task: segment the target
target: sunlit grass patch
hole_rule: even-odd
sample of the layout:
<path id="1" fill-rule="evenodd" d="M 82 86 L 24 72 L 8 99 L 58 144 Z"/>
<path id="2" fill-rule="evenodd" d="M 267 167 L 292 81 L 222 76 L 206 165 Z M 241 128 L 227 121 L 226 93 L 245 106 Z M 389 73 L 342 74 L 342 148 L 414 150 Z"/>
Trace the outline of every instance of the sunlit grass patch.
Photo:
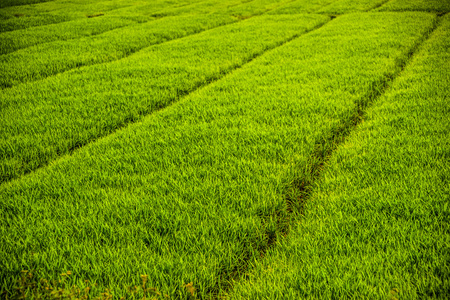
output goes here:
<path id="1" fill-rule="evenodd" d="M 236 284 L 230 299 L 300 299 L 356 298 L 373 299 L 447 299 L 449 287 L 450 219 L 448 200 L 450 179 L 449 152 L 449 125 L 447 118 L 450 108 L 446 90 L 450 77 L 449 61 L 450 55 L 445 51 L 450 45 L 450 19 L 447 15 L 437 29 L 413 56 L 411 61 L 387 90 L 364 115 L 364 120 L 348 138 L 332 155 L 306 204 L 303 216 L 295 220 L 291 234 L 276 248 L 271 249 L 263 260 L 257 262 L 245 281 Z"/>
<path id="2" fill-rule="evenodd" d="M 0 186 L 0 255 L 11 259 L 3 262 L 2 280 L 8 288 L 14 283 L 5 274 L 16 276 L 24 269 L 35 269 L 40 278 L 54 279 L 65 270 L 97 283 L 118 297 L 125 295 L 124 285 L 137 285 L 135 274 L 148 274 L 147 284 L 175 298 L 187 298 L 190 294 L 201 298 L 218 297 L 230 288 L 230 284 L 255 263 L 286 227 L 283 221 L 289 217 L 285 194 L 315 149 L 315 144 L 353 113 L 359 102 L 370 96 L 398 71 L 400 64 L 433 26 L 436 16 L 424 13 L 378 13 L 341 16 L 322 27 L 262 55 L 234 72 L 135 124 L 97 141 L 24 178 Z M 174 57 L 156 68 L 169 67 L 177 58 L 184 63 L 183 70 L 202 57 L 181 51 L 163 51 Z M 210 36 L 204 44 L 188 43 L 199 47 L 195 51 L 213 50 Z M 282 25 L 266 38 L 273 42 L 273 35 L 288 34 Z M 269 30 L 254 22 L 249 33 L 259 28 Z M 230 33 L 232 37 L 249 38 L 247 34 Z M 258 34 L 254 43 L 265 49 Z M 218 40 L 218 47 L 226 36 L 222 30 Z M 262 20 L 276 20 L 280 16 L 272 16 Z M 154 57 L 150 51 L 140 58 Z M 183 45 L 173 42 L 163 47 Z M 203 65 L 197 69 L 204 73 Z M 244 28 L 234 25 L 237 31 Z"/>

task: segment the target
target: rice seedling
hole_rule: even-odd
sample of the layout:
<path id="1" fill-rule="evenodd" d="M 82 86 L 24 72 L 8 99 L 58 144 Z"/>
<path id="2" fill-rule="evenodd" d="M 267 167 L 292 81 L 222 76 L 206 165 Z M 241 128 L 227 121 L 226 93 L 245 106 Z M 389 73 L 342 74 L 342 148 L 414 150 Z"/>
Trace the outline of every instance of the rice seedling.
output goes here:
<path id="1" fill-rule="evenodd" d="M 448 90 L 450 54 L 446 50 L 450 45 L 450 16 L 446 15 L 441 21 L 439 26 L 413 56 L 406 67 L 388 88 L 363 115 L 363 120 L 330 157 L 319 180 L 315 182 L 311 196 L 305 204 L 304 215 L 293 220 L 289 236 L 267 252 L 265 258 L 255 263 L 247 278 L 235 285 L 230 299 L 304 299 L 353 298 L 376 299 L 447 299 L 450 286 L 449 276 L 450 230 L 448 201 L 450 190 L 449 142 L 450 138 Z"/>
<path id="2" fill-rule="evenodd" d="M 125 296 L 127 286 L 140 285 L 139 274 L 147 274 L 145 284 L 178 299 L 218 297 L 224 295 L 233 281 L 250 268 L 289 225 L 284 222 L 289 214 L 285 196 L 292 183 L 307 165 L 316 145 L 354 112 L 359 102 L 378 92 L 399 70 L 410 54 L 434 25 L 435 16 L 427 13 L 364 13 L 340 16 L 322 27 L 282 45 L 288 27 L 274 20 L 289 19 L 298 26 L 291 37 L 323 22 L 313 16 L 273 15 L 273 25 L 262 27 L 256 21 L 272 19 L 251 19 L 222 28 L 214 34 L 219 37 L 216 49 L 209 35 L 212 31 L 202 34 L 206 42 L 200 43 L 202 35 L 185 39 L 192 47 L 177 48 L 183 40 L 163 44 L 135 57 L 134 65 L 150 70 L 146 62 L 160 62 L 154 70 L 181 70 L 183 77 L 160 77 L 160 81 L 174 86 L 191 78 L 185 71 L 190 66 L 201 74 L 221 68 L 215 63 L 194 65 L 198 60 L 212 61 L 209 57 L 194 54 L 217 49 L 226 39 L 225 28 L 231 29 L 228 36 L 249 39 L 258 27 L 262 31 L 248 49 L 261 49 L 254 55 L 239 58 L 226 54 L 231 66 L 239 66 L 253 58 L 249 63 L 179 101 L 85 147 L 27 176 L 0 186 L 0 257 L 9 257 L 0 261 L 0 281 L 4 290 L 10 291 L 22 270 L 33 270 L 37 279 L 55 280 L 67 269 L 80 278 L 71 280 L 89 280 L 116 297 Z M 133 71 L 129 81 L 110 80 L 122 70 L 117 61 L 114 73 L 106 71 L 110 67 L 96 66 L 92 70 L 104 70 L 102 82 L 134 86 L 140 76 L 147 83 L 146 72 Z M 89 74 L 81 69 L 72 73 L 86 78 L 68 92 L 68 102 L 78 98 L 69 96 L 90 86 Z M 142 92 L 135 98 L 115 101 L 109 107 L 96 109 L 97 114 L 144 97 Z M 91 92 L 83 104 L 91 107 L 102 93 Z M 279 26 L 266 36 L 273 46 L 269 48 L 260 38 L 264 31 Z M 46 82 L 56 88 L 64 75 L 50 78 Z M 173 56 L 167 60 L 158 59 L 158 50 Z M 29 102 L 20 97 L 6 106 Z M 34 92 L 39 85 L 30 82 L 27 89 Z M 237 47 L 246 43 L 236 42 L 222 49 Z M 55 103 L 52 115 L 62 108 Z M 245 35 L 243 24 L 252 29 Z M 77 127 L 71 120 L 67 125 Z"/>
<path id="3" fill-rule="evenodd" d="M 280 4 L 283 0 L 259 0 L 230 7 L 221 5 L 219 0 L 219 7 L 215 7 L 217 0 L 208 1 L 206 6 L 202 4 L 192 7 L 177 9 L 176 15 L 181 14 L 181 16 L 166 17 L 155 21 L 121 28 L 93 36 L 82 37 L 72 40 L 51 42 L 20 50 L 0 57 L 0 88 L 10 87 L 28 81 L 37 80 L 81 66 L 103 63 L 123 58 L 146 47 L 200 32 L 205 30 L 224 25 L 262 13 Z M 175 11 L 169 9 L 163 11 L 169 15 Z M 206 9 L 211 10 L 211 14 L 200 13 Z M 187 15 L 182 13 L 184 10 L 192 12 Z M 58 27 L 57 32 L 66 29 Z M 72 27 L 75 24 L 67 24 Z"/>
<path id="4" fill-rule="evenodd" d="M 7 89 L 0 96 L 2 108 L 0 112 L 1 152 L 1 181 L 12 179 L 46 164 L 57 157 L 72 151 L 89 142 L 114 131 L 128 123 L 139 120 L 142 116 L 166 106 L 186 94 L 221 77 L 232 70 L 270 49 L 326 22 L 329 17 L 318 15 L 306 16 L 263 16 L 212 30 L 193 36 L 148 48 L 125 59 L 111 63 L 82 68 L 40 81 Z M 186 31 L 189 25 L 195 28 L 194 17 L 179 18 L 173 21 Z M 217 18 L 202 17 L 204 22 L 221 21 Z"/>
<path id="5" fill-rule="evenodd" d="M 403 0 L 391 0 L 377 10 L 382 11 L 423 11 L 443 13 L 450 12 L 450 1 L 446 0 L 417 0 L 413 1 Z"/>
<path id="6" fill-rule="evenodd" d="M 335 1 L 319 10 L 319 12 L 323 13 L 334 14 L 340 14 L 356 12 L 362 12 L 371 10 L 380 6 L 390 0 L 338 0 L 340 1 Z"/>

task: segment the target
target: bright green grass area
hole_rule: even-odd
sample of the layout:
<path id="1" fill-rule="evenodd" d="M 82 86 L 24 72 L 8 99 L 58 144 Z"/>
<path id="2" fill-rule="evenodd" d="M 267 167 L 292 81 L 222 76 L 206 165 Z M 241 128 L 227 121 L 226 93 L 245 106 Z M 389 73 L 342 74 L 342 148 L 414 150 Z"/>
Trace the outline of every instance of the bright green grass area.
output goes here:
<path id="1" fill-rule="evenodd" d="M 238 20 L 260 14 L 279 5 L 284 1 L 258 0 L 242 4 L 238 0 L 230 7 L 233 2 L 224 5 L 219 1 L 215 0 L 190 7 L 182 7 L 176 10 L 163 10 L 164 14 L 181 14 L 181 16 L 166 17 L 155 21 L 126 27 L 106 32 L 102 34 L 65 41 L 59 41 L 38 45 L 17 51 L 0 57 L 0 88 L 10 87 L 20 83 L 40 79 L 81 66 L 102 63 L 117 60 L 148 46 L 196 33 L 212 28 L 234 22 Z M 189 10 L 190 14 L 182 14 Z M 63 28 L 55 30 L 62 32 Z M 209 10 L 213 13 L 205 13 Z"/>
<path id="2" fill-rule="evenodd" d="M 231 70 L 238 67 L 261 53 L 320 25 L 327 21 L 328 17 L 319 15 L 260 16 L 237 23 L 207 31 L 197 35 L 147 48 L 127 58 L 112 63 L 85 67 L 39 81 L 4 90 L 0 97 L 0 124 L 1 146 L 0 177 L 2 181 L 17 177 L 44 164 L 76 147 L 82 146 L 92 140 L 109 133 L 129 122 L 136 121 L 142 116 L 171 103 L 181 96 L 224 75 Z M 173 22 L 186 31 L 199 17 L 177 17 Z M 207 16 L 202 18 L 206 22 L 219 22 L 219 18 L 212 19 Z M 163 28 L 159 28 L 160 32 L 165 32 Z"/>
<path id="3" fill-rule="evenodd" d="M 378 9 L 381 11 L 420 11 L 441 12 L 450 12 L 450 0 L 391 0 Z"/>
<path id="4" fill-rule="evenodd" d="M 448 120 L 450 109 L 448 89 L 450 78 L 450 16 L 446 16 L 441 25 L 431 36 L 384 95 L 367 111 L 364 120 L 332 156 L 320 181 L 316 184 L 311 198 L 307 201 L 304 216 L 297 219 L 288 238 L 280 241 L 276 248 L 271 249 L 263 260 L 256 262 L 246 281 L 236 284 L 231 299 L 328 299 L 332 298 L 391 299 L 447 299 L 450 288 L 450 164 L 450 126 Z"/>
<path id="5" fill-rule="evenodd" d="M 323 13 L 334 14 L 341 14 L 357 12 L 365 12 L 375 8 L 379 6 L 388 1 L 389 0 L 341 0 L 337 1 L 333 1 L 330 5 L 328 5 L 322 8 L 319 12 Z"/>
<path id="6" fill-rule="evenodd" d="M 74 273 L 68 280 L 69 285 L 86 286 L 85 279 L 97 282 L 99 289 L 110 288 L 116 296 L 124 295 L 126 286 L 139 285 L 139 274 L 148 274 L 147 286 L 155 287 L 175 298 L 188 298 L 181 285 L 192 281 L 200 298 L 221 294 L 231 280 L 262 252 L 285 226 L 278 221 L 287 217 L 285 192 L 297 175 L 297 169 L 306 163 L 314 150 L 314 144 L 352 114 L 357 102 L 367 98 L 398 70 L 399 65 L 433 25 L 435 16 L 424 13 L 367 13 L 341 16 L 312 32 L 267 53 L 221 80 L 191 94 L 183 100 L 128 127 L 83 148 L 34 173 L 0 187 L 0 257 L 9 259 L 0 259 L 0 280 L 3 288 L 10 290 L 13 281 L 23 269 L 34 269 L 35 278 L 54 279 L 69 269 Z M 187 66 L 200 57 L 189 54 L 185 58 Z M 98 94 L 91 93 L 88 104 L 93 106 Z M 106 82 L 113 73 L 105 72 Z M 208 44 L 198 46 L 203 52 Z M 179 51 L 165 51 L 175 56 Z M 136 88 L 135 80 L 127 82 Z"/>

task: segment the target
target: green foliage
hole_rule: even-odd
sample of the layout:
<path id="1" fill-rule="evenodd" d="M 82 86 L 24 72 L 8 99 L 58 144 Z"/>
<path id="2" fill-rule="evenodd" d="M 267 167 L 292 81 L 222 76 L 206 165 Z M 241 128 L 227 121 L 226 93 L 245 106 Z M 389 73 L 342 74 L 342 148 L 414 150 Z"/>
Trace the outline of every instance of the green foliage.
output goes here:
<path id="1" fill-rule="evenodd" d="M 319 10 L 319 12 L 323 13 L 334 14 L 342 14 L 356 12 L 365 12 L 373 9 L 378 7 L 389 0 L 339 0 L 335 1 Z"/>
<path id="2" fill-rule="evenodd" d="M 12 6 L 16 6 L 23 5 L 39 3 L 50 1 L 53 1 L 51 0 L 2 0 L 0 3 L 0 8 Z"/>
<path id="3" fill-rule="evenodd" d="M 312 13 L 316 12 L 322 8 L 334 2 L 339 0 L 296 0 L 280 7 L 269 12 L 269 14 L 287 14 L 308 13 Z"/>
<path id="4" fill-rule="evenodd" d="M 324 0 L 57 0 L 33 4 L 33 0 L 4 1 L 0 2 L 0 263 L 0 297 L 10 299 L 214 299 L 227 297 L 237 299 L 361 298 L 398 299 L 444 298 L 449 288 L 449 145 L 448 105 L 450 15 L 438 19 L 448 8 L 448 1 Z"/>
<path id="5" fill-rule="evenodd" d="M 288 239 L 283 240 L 278 247 L 270 250 L 264 259 L 256 263 L 246 281 L 241 282 L 235 286 L 231 299 L 319 299 L 342 298 L 385 299 L 447 299 L 450 286 L 449 274 L 450 266 L 450 211 L 448 203 L 450 188 L 449 166 L 450 130 L 448 119 L 450 108 L 447 89 L 450 78 L 450 56 L 447 50 L 450 45 L 450 16 L 446 16 L 441 23 L 383 95 L 365 112 L 363 121 L 338 148 L 332 155 L 319 181 L 315 183 L 311 198 L 307 200 L 304 217 L 296 219 Z"/>
<path id="6" fill-rule="evenodd" d="M 149 46 L 170 40 L 179 38 L 260 14 L 274 7 L 282 1 L 260 0 L 239 5 L 239 0 L 230 7 L 215 0 L 207 2 L 157 11 L 147 18 L 159 19 L 153 22 L 147 22 L 124 27 L 131 24 L 127 19 L 115 18 L 113 14 L 100 14 L 101 18 L 88 18 L 83 21 L 67 22 L 44 27 L 38 27 L 38 29 L 5 33 L 4 46 L 0 52 L 6 53 L 21 47 L 44 43 L 8 54 L 0 57 L 0 87 L 9 87 L 21 83 L 40 79 L 78 67 L 86 65 L 102 63 L 120 59 Z M 140 12 L 147 11 L 154 11 L 155 3 L 150 7 L 145 6 L 138 8 L 132 7 Z M 92 36 L 92 27 L 99 23 L 103 24 L 96 35 Z M 114 26 L 123 27 L 114 30 Z M 55 42 L 43 43 L 56 40 Z"/>
<path id="7" fill-rule="evenodd" d="M 436 12 L 443 13 L 450 12 L 450 0 L 413 0 L 415 1 L 407 0 L 390 0 L 386 4 L 379 8 L 379 11 L 423 11 Z"/>
<path id="8" fill-rule="evenodd" d="M 85 121 L 92 122 L 87 128 L 101 128 L 109 123 L 117 127 L 118 112 L 136 108 L 138 100 L 147 108 L 160 94 L 179 95 L 177 88 L 186 88 L 187 97 L 120 130 L 80 149 L 27 176 L 0 186 L 0 280 L 4 289 L 12 289 L 13 279 L 24 269 L 36 269 L 36 278 L 56 279 L 62 270 L 70 270 L 82 279 L 97 283 L 100 289 L 108 288 L 115 297 L 126 296 L 126 286 L 140 285 L 135 274 L 148 274 L 147 286 L 156 287 L 176 299 L 221 297 L 233 281 L 258 260 L 286 229 L 289 214 L 285 194 L 307 165 L 319 142 L 353 114 L 359 102 L 369 98 L 399 71 L 402 63 L 433 25 L 434 16 L 426 13 L 366 13 L 341 16 L 322 27 L 280 46 L 285 42 L 324 22 L 326 17 L 313 15 L 271 16 L 255 18 L 147 49 L 125 60 L 76 70 L 40 81 L 4 90 L 9 96 L 2 99 L 2 112 L 26 104 L 18 112 L 38 114 L 33 117 L 16 116 L 13 120 L 45 121 L 62 118 L 59 126 L 43 124 L 32 128 L 42 131 L 40 136 L 60 141 L 71 140 Z M 29 138 L 29 144 L 12 152 L 34 154 L 23 150 L 36 142 L 44 151 L 50 146 Z M 200 78 L 200 82 L 211 83 L 207 87 L 191 92 L 196 87 L 192 78 Z M 252 61 L 216 82 L 210 82 L 250 60 Z M 52 103 L 54 91 L 67 98 Z M 83 114 L 82 106 L 91 108 L 92 112 Z M 66 85 L 75 78 L 79 78 L 74 86 Z M 71 114 L 75 119 L 63 119 Z"/>
<path id="9" fill-rule="evenodd" d="M 225 74 L 264 52 L 326 21 L 326 16 L 263 16 L 212 30 L 190 37 L 148 48 L 127 58 L 116 62 L 78 69 L 46 80 L 6 89 L 0 97 L 2 105 L 0 114 L 1 150 L 1 177 L 3 181 L 13 178 L 47 163 L 53 159 L 112 131 L 153 111 L 166 106 L 187 93 L 221 77 Z M 219 18 L 199 17 L 178 18 L 173 19 L 172 28 L 176 25 L 187 31 L 190 25 L 195 30 L 196 20 L 207 22 L 218 22 Z M 104 39 L 105 50 L 112 45 L 112 40 Z M 157 27 L 159 32 L 165 33 L 164 27 Z"/>
<path id="10" fill-rule="evenodd" d="M 70 285 L 74 280 L 71 278 L 76 277 L 70 270 L 60 274 L 60 279 L 56 280 L 51 280 L 41 279 L 37 281 L 32 271 L 26 270 L 22 270 L 21 275 L 11 293 L 3 292 L 2 296 L 9 300 L 20 299 L 47 300 L 66 299 L 85 300 L 89 299 L 104 300 L 112 300 L 114 296 L 109 289 L 99 290 L 97 283 L 92 283 L 86 280 L 81 284 L 81 287 L 74 284 Z M 126 288 L 125 296 L 121 297 L 120 300 L 129 299 L 155 299 L 169 299 L 168 295 L 161 292 L 156 288 L 147 286 L 148 275 L 140 275 L 142 282 L 138 287 L 137 285 Z M 195 299 L 195 288 L 192 282 L 180 287 L 181 292 L 184 287 L 187 297 Z"/>
<path id="11" fill-rule="evenodd" d="M 235 19 L 229 16 L 224 16 L 192 15 L 194 16 L 168 17 L 151 22 L 121 28 L 98 35 L 65 41 L 58 41 L 39 45 L 20 50 L 0 57 L 0 71 L 3 75 L 0 81 L 1 87 L 10 87 L 23 82 L 37 80 L 81 66 L 108 62 L 120 59 L 149 46 L 193 34 L 221 25 L 233 22 Z M 46 53 L 45 57 L 41 53 Z"/>
<path id="12" fill-rule="evenodd" d="M 131 20 L 112 17 L 104 17 L 102 18 L 89 18 L 47 25 L 43 26 L 33 27 L 21 30 L 9 31 L 0 33 L 0 54 L 5 54 L 24 48 L 39 44 L 52 42 L 55 41 L 62 41 L 95 35 L 118 28 L 127 26 L 135 23 Z"/>

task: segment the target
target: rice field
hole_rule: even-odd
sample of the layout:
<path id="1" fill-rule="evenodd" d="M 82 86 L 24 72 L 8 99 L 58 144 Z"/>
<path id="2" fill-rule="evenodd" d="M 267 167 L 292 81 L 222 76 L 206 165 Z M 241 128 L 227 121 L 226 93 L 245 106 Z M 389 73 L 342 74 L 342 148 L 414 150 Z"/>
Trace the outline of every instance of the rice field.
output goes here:
<path id="1" fill-rule="evenodd" d="M 93 3 L 85 0 L 2 1 L 0 7 L 0 298 L 13 299 L 446 299 L 450 286 L 450 176 L 450 101 L 450 1 L 354 0 L 173 0 L 104 0 Z"/>

